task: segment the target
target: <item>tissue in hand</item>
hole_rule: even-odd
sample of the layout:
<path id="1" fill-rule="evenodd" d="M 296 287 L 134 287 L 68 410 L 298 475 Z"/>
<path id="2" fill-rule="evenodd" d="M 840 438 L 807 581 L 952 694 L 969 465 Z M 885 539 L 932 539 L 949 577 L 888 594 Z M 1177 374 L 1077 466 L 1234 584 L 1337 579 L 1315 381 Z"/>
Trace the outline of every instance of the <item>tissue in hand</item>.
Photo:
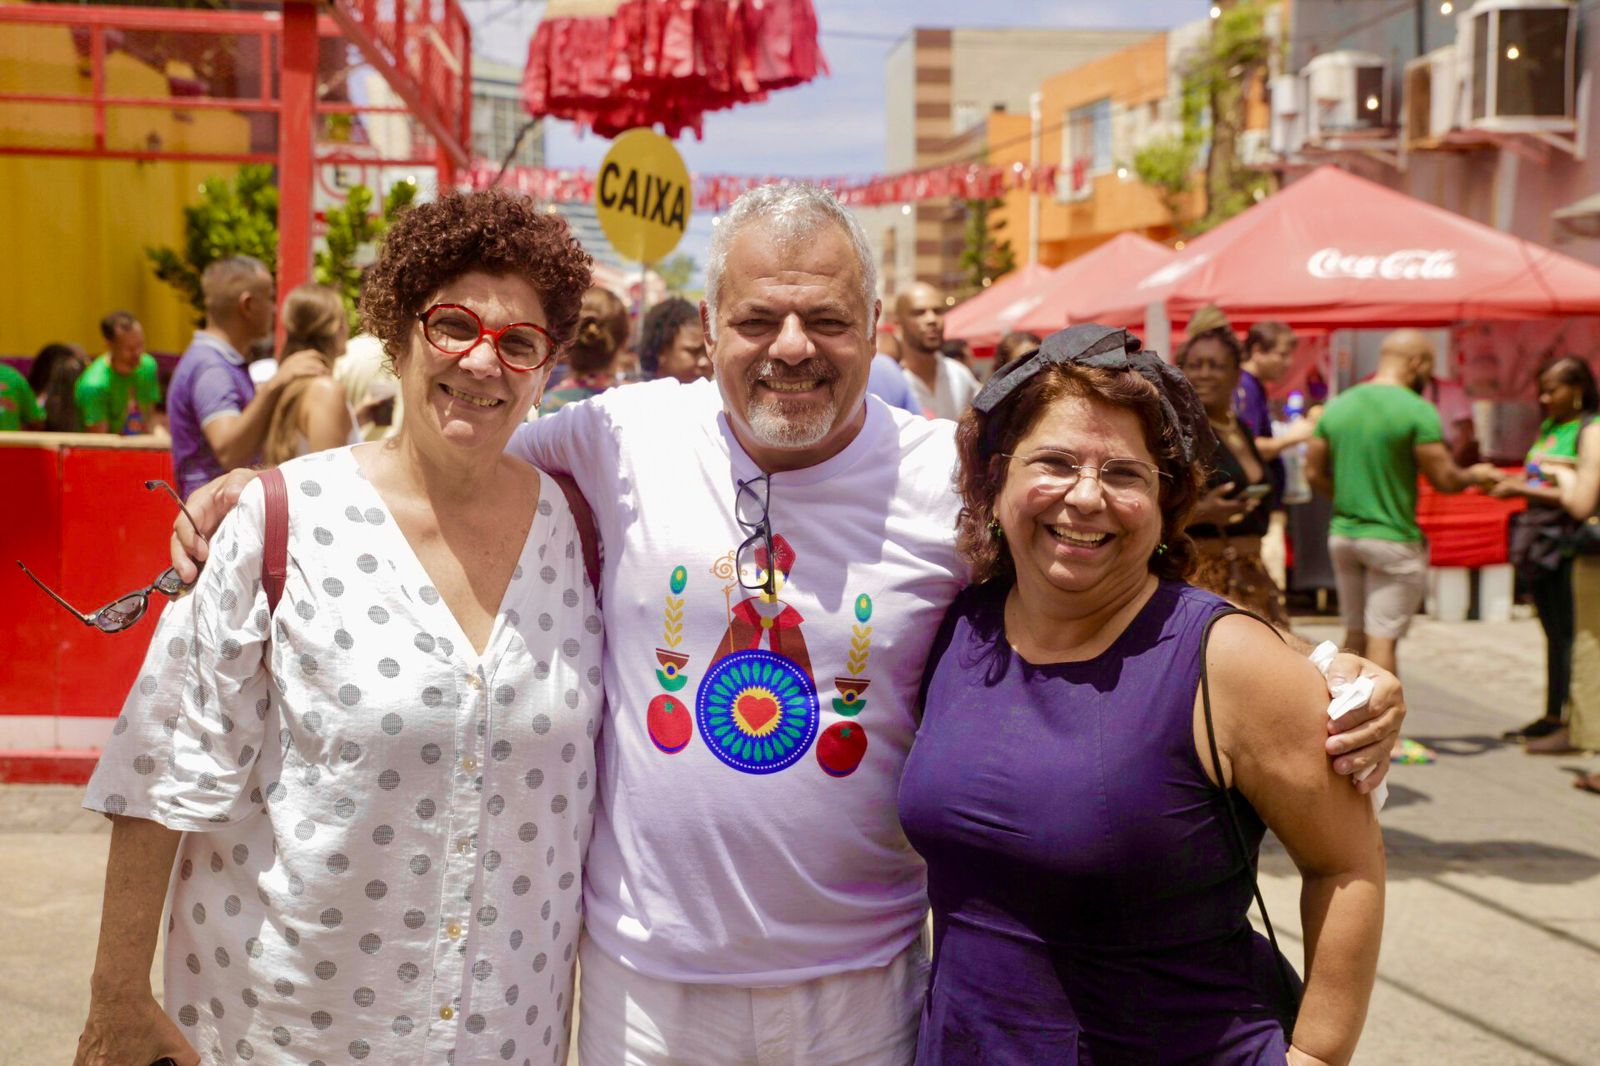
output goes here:
<path id="1" fill-rule="evenodd" d="M 1354 680 L 1330 686 L 1330 693 L 1333 697 L 1328 709 L 1329 717 L 1336 720 L 1353 709 L 1366 705 L 1374 691 L 1374 681 L 1368 677 L 1358 677 Z M 1326 677 L 1333 661 L 1340 649 L 1332 642 L 1322 642 L 1310 654 L 1311 661 Z M 1381 811 L 1387 799 L 1387 783 L 1383 782 L 1370 794 L 1375 812 Z M 1356 775 L 1356 780 L 1362 780 L 1375 771 L 1376 767 L 1370 767 Z"/>

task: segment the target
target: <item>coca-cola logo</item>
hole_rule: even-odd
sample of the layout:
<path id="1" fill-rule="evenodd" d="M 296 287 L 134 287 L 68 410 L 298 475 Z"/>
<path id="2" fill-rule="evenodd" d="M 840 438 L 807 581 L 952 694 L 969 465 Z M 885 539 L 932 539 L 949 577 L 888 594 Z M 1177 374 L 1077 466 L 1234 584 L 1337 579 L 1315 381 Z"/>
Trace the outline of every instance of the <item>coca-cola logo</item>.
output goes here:
<path id="1" fill-rule="evenodd" d="M 1307 261 L 1307 271 L 1314 277 L 1324 279 L 1339 278 L 1401 280 L 1447 280 L 1457 277 L 1455 254 L 1452 250 L 1403 249 L 1380 255 L 1347 254 L 1337 248 L 1329 247 L 1314 252 Z"/>

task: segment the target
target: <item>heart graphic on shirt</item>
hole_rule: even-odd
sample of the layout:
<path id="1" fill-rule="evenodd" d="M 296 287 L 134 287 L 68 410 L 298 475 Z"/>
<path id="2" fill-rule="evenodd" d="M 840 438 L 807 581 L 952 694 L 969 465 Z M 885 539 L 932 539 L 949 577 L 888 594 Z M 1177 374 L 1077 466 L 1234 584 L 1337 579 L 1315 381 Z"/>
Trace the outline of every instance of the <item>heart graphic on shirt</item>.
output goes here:
<path id="1" fill-rule="evenodd" d="M 765 728 L 777 716 L 779 709 L 777 701 L 770 695 L 763 693 L 747 693 L 739 697 L 736 706 L 737 713 L 752 734 L 759 735 L 766 732 Z"/>

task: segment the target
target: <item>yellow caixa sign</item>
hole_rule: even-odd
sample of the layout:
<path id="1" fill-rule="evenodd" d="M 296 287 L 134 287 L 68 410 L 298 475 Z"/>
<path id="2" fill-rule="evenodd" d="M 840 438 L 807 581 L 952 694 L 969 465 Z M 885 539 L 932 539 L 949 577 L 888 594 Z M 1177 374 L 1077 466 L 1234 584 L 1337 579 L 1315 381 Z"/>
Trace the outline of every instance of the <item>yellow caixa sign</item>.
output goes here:
<path id="1" fill-rule="evenodd" d="M 683 237 L 693 205 L 688 170 L 671 140 L 649 128 L 635 128 L 622 133 L 613 143 L 603 162 L 595 191 L 596 211 L 604 232 L 618 254 L 635 262 L 656 263 L 670 254 Z"/>

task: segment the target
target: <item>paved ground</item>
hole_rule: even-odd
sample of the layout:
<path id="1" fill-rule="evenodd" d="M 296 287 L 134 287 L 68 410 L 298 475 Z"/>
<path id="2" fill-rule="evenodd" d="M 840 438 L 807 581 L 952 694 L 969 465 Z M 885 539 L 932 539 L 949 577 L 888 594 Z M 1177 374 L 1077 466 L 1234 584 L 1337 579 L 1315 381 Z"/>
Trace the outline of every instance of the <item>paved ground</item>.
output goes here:
<path id="1" fill-rule="evenodd" d="M 1582 766 L 1600 770 L 1600 758 L 1532 758 L 1496 739 L 1502 730 L 1533 717 L 1539 703 L 1543 646 L 1535 623 L 1522 620 L 1501 624 L 1419 622 L 1401 653 L 1411 706 L 1409 733 L 1440 753 L 1434 765 L 1394 767 L 1385 824 L 1390 857 L 1388 920 L 1379 984 L 1358 1063 L 1429 1066 L 1589 1066 L 1600 1062 L 1600 798 L 1570 789 L 1570 774 Z M 76 811 L 76 790 L 12 787 L 0 789 L 0 1003 L 5 1007 L 0 1066 L 69 1063 L 84 1010 L 107 836 L 99 816 Z M 1298 961 L 1297 880 L 1281 851 L 1264 856 L 1263 889 L 1290 954 Z M 1326 624 L 1306 623 L 1302 631 L 1316 638 L 1335 635 Z"/>

